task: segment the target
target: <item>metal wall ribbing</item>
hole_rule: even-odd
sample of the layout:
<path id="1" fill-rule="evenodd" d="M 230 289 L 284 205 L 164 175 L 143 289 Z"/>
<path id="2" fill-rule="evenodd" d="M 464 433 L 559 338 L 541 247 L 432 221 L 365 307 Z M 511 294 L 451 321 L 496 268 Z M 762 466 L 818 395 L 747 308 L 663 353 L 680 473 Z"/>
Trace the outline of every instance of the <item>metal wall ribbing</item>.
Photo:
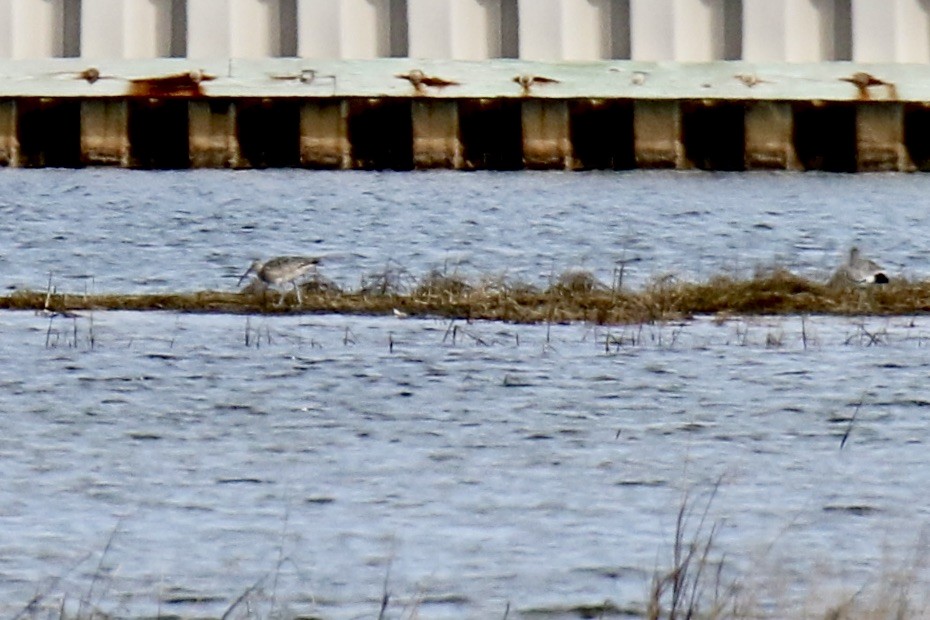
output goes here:
<path id="1" fill-rule="evenodd" d="M 834 61 L 930 63 L 930 3 L 925 0 L 0 0 L 0 58 L 47 58 L 65 56 L 120 59 L 183 56 L 200 59 L 293 56 L 334 59 L 398 57 L 469 60 L 516 57 L 526 60 L 571 61 L 618 59 L 700 62 L 716 60 L 746 60 L 756 62 L 809 62 Z"/>

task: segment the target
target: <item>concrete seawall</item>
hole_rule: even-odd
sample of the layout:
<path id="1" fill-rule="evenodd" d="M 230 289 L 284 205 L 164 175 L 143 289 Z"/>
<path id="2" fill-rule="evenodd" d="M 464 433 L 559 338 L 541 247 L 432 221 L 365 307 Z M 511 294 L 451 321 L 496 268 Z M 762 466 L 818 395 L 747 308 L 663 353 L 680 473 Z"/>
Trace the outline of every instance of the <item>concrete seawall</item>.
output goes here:
<path id="1" fill-rule="evenodd" d="M 771 64 L 720 62 L 695 64 L 604 61 L 585 63 L 547 63 L 507 60 L 473 62 L 382 59 L 359 61 L 310 61 L 303 59 L 232 60 L 196 62 L 185 59 L 91 62 L 80 58 L 0 62 L 0 165 L 26 167 L 124 166 L 137 168 L 240 167 L 293 167 L 355 169 L 607 169 L 664 168 L 722 170 L 774 169 L 848 171 L 930 171 L 930 71 L 920 65 L 869 65 L 849 63 Z"/>

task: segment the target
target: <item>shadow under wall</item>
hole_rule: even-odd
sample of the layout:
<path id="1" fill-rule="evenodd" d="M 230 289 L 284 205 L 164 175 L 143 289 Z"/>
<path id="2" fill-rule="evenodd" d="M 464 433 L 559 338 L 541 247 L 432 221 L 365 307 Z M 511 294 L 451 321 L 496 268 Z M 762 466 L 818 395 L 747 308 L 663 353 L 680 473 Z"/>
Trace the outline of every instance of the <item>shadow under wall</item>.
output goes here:
<path id="1" fill-rule="evenodd" d="M 635 167 L 635 156 L 633 144 L 633 102 L 628 100 L 594 100 L 581 99 L 570 102 L 569 107 L 571 140 L 575 165 L 582 169 L 619 170 L 631 169 Z"/>
<path id="2" fill-rule="evenodd" d="M 745 105 L 741 102 L 713 102 L 709 104 L 695 101 L 684 101 L 681 106 L 683 142 L 686 159 L 699 169 L 726 171 L 737 171 L 745 169 Z"/>
<path id="3" fill-rule="evenodd" d="M 250 99 L 237 102 L 237 130 L 241 156 L 252 168 L 285 167 L 295 167 L 300 165 L 300 103 L 292 99 L 282 98 L 277 100 L 265 99 Z"/>
<path id="4" fill-rule="evenodd" d="M 905 107 L 904 114 L 904 138 L 905 146 L 916 169 L 924 172 L 930 171 L 930 109 L 922 104 L 912 104 Z"/>
<path id="5" fill-rule="evenodd" d="M 396 99 L 386 98 L 384 99 L 357 99 L 349 101 L 348 126 L 348 138 L 351 145 L 354 167 L 363 169 L 380 170 L 413 170 L 413 156 L 412 103 L 410 99 L 400 98 Z"/>
<path id="6" fill-rule="evenodd" d="M 19 142 L 19 154 L 20 164 L 24 167 L 79 167 L 81 163 L 81 102 L 77 99 L 55 99 L 26 98 L 17 100 L 17 110 L 16 129 Z"/>
<path id="7" fill-rule="evenodd" d="M 461 100 L 459 106 L 459 125 L 465 167 L 469 169 L 518 170 L 523 168 L 522 105 L 519 100 L 507 99 L 479 99 L 477 100 Z"/>
<path id="8" fill-rule="evenodd" d="M 141 98 L 128 101 L 128 132 L 130 152 L 130 166 L 149 169 L 176 169 L 190 167 L 189 140 L 189 125 L 188 102 L 182 99 L 167 99 Z"/>
<path id="9" fill-rule="evenodd" d="M 797 103 L 794 107 L 794 143 L 799 162 L 804 170 L 820 170 L 834 172 L 854 172 L 857 167 L 857 142 L 856 109 L 854 104 L 832 102 L 819 105 L 811 103 Z"/>

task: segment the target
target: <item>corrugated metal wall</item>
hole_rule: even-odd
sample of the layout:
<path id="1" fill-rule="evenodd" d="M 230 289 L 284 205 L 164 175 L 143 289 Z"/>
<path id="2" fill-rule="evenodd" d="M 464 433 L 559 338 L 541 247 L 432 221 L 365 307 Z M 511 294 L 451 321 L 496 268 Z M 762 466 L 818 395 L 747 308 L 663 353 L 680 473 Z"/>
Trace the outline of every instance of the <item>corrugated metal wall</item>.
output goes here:
<path id="1" fill-rule="evenodd" d="M 688 62 L 740 59 L 757 62 L 811 62 L 845 60 L 864 62 L 930 62 L 930 0 L 0 0 L 0 58 L 42 58 L 78 56 L 86 58 L 253 58 L 287 56 L 341 59 L 396 57 L 472 60 L 515 57 L 527 60 L 578 61 L 606 59 L 661 60 Z"/>

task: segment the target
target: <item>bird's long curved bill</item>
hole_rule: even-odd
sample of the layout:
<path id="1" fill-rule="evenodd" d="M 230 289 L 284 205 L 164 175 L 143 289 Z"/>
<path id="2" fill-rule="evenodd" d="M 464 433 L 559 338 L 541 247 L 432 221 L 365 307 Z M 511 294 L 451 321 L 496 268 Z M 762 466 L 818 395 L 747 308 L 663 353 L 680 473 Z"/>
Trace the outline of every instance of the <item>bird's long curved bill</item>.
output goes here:
<path id="1" fill-rule="evenodd" d="M 240 276 L 236 286 L 240 286 L 245 279 L 254 271 L 254 268 L 250 266 L 248 270 Z"/>

